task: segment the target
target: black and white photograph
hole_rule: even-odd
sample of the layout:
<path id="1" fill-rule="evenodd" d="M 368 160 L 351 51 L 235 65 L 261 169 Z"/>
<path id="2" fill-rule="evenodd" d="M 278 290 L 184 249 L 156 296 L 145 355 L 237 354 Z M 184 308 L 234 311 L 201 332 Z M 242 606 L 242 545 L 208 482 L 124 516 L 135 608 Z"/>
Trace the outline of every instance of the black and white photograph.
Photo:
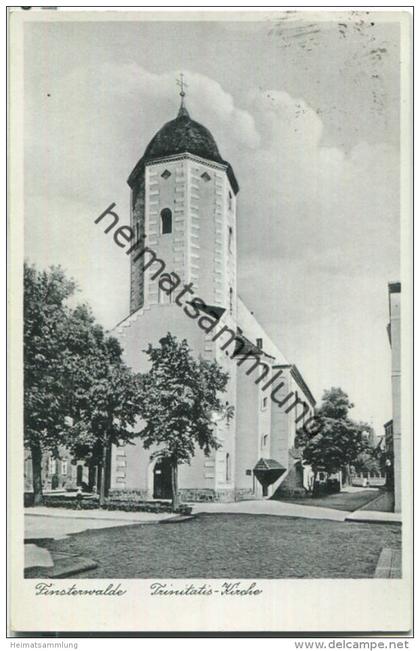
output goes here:
<path id="1" fill-rule="evenodd" d="M 225 612 L 220 621 L 225 630 L 368 630 L 410 630 L 412 396 L 411 269 L 411 14 L 409 9 L 305 9 L 261 11 L 102 11 L 97 7 L 89 11 L 18 8 L 10 13 L 12 182 L 10 189 L 14 327 L 11 363 L 13 409 L 9 431 L 13 543 L 12 630 L 156 630 L 195 629 L 199 617 L 182 612 L 168 625 L 165 616 L 205 603 L 223 611 L 234 602 L 241 611 L 236 620 Z M 137 585 L 151 604 L 135 621 L 124 603 Z M 262 607 L 264 599 L 277 603 L 287 596 L 292 614 Z M 326 593 L 330 611 L 320 615 L 320 595 Z M 157 625 L 157 607 L 166 613 Z M 209 615 L 205 627 L 217 627 Z"/>

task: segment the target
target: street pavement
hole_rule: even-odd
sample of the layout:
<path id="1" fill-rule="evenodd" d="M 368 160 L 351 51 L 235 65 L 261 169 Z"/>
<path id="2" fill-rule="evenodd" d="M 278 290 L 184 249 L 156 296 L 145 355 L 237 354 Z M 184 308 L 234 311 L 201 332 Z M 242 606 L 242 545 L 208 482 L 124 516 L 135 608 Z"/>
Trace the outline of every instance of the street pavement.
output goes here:
<path id="1" fill-rule="evenodd" d="M 162 513 L 108 512 L 105 517 L 104 511 L 97 509 L 79 513 L 59 508 L 33 507 L 25 509 L 25 541 L 31 541 L 25 543 L 25 568 L 34 567 L 48 567 L 54 565 L 51 555 L 47 550 L 36 545 L 34 541 L 48 538 L 61 539 L 70 534 L 78 533 L 90 529 L 95 529 L 125 526 L 137 524 L 152 524 L 175 516 L 173 513 Z"/>

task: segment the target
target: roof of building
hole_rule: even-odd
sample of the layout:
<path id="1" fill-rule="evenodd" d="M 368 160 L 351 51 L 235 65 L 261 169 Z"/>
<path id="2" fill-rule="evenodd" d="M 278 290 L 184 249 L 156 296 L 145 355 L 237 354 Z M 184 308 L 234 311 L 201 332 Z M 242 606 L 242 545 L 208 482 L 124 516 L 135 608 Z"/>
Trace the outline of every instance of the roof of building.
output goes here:
<path id="1" fill-rule="evenodd" d="M 257 339 L 262 339 L 262 352 L 275 360 L 275 363 L 282 365 L 288 365 L 289 363 L 282 353 L 268 335 L 251 312 L 246 306 L 240 297 L 238 295 L 237 304 L 237 322 L 243 336 L 243 337 L 256 345 Z"/>
<path id="2" fill-rule="evenodd" d="M 259 353 L 269 357 L 274 361 L 270 362 L 277 367 L 289 368 L 295 380 L 307 397 L 312 406 L 315 406 L 316 401 L 308 386 L 296 366 L 288 362 L 283 354 L 267 334 L 253 314 L 246 306 L 238 295 L 237 306 L 237 321 L 240 332 L 240 336 L 247 342 L 252 342 L 255 347 L 255 354 Z M 258 339 L 262 340 L 262 349 L 258 349 L 257 344 Z M 242 352 L 246 354 L 247 350 Z"/>
<path id="3" fill-rule="evenodd" d="M 256 465 L 255 464 L 254 470 L 260 471 L 273 470 L 286 470 L 286 468 L 280 463 L 274 459 L 260 458 Z"/>
<path id="4" fill-rule="evenodd" d="M 283 367 L 289 368 L 293 378 L 300 387 L 313 406 L 315 407 L 316 401 L 313 395 L 305 381 L 303 377 L 296 366 L 297 365 L 292 365 L 288 364 Z M 281 368 L 284 365 L 275 365 Z"/>
<path id="5" fill-rule="evenodd" d="M 135 167 L 128 180 L 128 184 L 132 187 L 146 163 L 173 155 L 188 153 L 218 163 L 227 167 L 227 172 L 233 191 L 237 194 L 239 187 L 232 168 L 230 164 L 222 158 L 214 138 L 208 129 L 191 118 L 182 101 L 180 109 L 176 118 L 164 124 L 152 139 L 147 147 L 143 156 Z"/>

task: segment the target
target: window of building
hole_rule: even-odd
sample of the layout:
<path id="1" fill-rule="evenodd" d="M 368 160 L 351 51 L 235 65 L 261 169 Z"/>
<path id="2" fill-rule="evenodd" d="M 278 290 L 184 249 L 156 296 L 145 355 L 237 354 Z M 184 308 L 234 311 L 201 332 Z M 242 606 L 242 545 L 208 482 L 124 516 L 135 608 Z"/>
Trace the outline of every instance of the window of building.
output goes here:
<path id="1" fill-rule="evenodd" d="M 233 241 L 233 229 L 230 225 L 228 228 L 228 249 L 230 253 L 232 253 Z"/>
<path id="2" fill-rule="evenodd" d="M 233 289 L 231 286 L 229 289 L 229 309 L 231 316 L 233 313 Z"/>
<path id="3" fill-rule="evenodd" d="M 162 172 L 161 177 L 165 179 L 165 180 L 169 178 L 171 176 L 171 172 L 169 170 L 165 169 L 163 173 Z"/>
<path id="4" fill-rule="evenodd" d="M 228 483 L 231 479 L 231 468 L 230 455 L 228 452 L 226 455 L 226 462 L 225 460 L 226 468 L 226 480 Z"/>
<path id="5" fill-rule="evenodd" d="M 261 350 L 263 347 L 263 339 L 261 338 L 257 338 L 256 340 L 256 344 L 257 348 Z"/>
<path id="6" fill-rule="evenodd" d="M 211 179 L 210 175 L 206 172 L 205 171 L 202 175 L 201 173 L 201 177 L 205 182 L 209 182 Z"/>
<path id="7" fill-rule="evenodd" d="M 267 445 L 268 441 L 268 435 L 266 434 L 261 437 L 261 447 L 262 451 Z"/>
<path id="8" fill-rule="evenodd" d="M 228 195 L 228 206 L 229 210 L 232 210 L 232 194 L 229 190 Z"/>
<path id="9" fill-rule="evenodd" d="M 68 471 L 68 464 L 67 460 L 62 460 L 61 465 L 61 474 L 63 475 L 67 475 Z"/>
<path id="10" fill-rule="evenodd" d="M 166 208 L 161 211 L 161 233 L 162 235 L 166 234 L 170 234 L 172 231 L 172 213 L 170 209 Z"/>
<path id="11" fill-rule="evenodd" d="M 265 396 L 264 396 L 261 403 L 262 409 L 266 409 L 268 402 L 268 398 Z"/>
<path id="12" fill-rule="evenodd" d="M 57 460 L 52 457 L 49 458 L 48 466 L 48 470 L 49 474 L 55 474 L 56 472 L 56 465 L 57 467 L 56 461 Z"/>

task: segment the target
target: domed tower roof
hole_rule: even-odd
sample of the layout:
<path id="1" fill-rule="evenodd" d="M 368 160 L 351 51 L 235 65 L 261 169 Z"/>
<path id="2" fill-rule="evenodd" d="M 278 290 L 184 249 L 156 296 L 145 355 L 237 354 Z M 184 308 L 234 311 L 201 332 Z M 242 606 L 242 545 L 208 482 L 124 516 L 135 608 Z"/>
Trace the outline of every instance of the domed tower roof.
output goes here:
<path id="1" fill-rule="evenodd" d="M 191 119 L 187 110 L 184 106 L 181 106 L 178 115 L 175 119 L 168 122 L 158 131 L 147 147 L 144 154 L 144 160 L 150 160 L 166 156 L 187 152 L 216 162 L 223 163 L 216 143 L 212 135 L 208 129 L 197 122 Z"/>
<path id="2" fill-rule="evenodd" d="M 227 173 L 235 194 L 239 191 L 239 187 L 230 164 L 221 157 L 216 142 L 208 129 L 191 118 L 186 108 L 182 97 L 181 107 L 176 118 L 164 124 L 149 143 L 143 156 L 135 167 L 128 180 L 128 184 L 133 187 L 138 177 L 148 162 L 166 157 L 184 153 L 188 153 L 227 166 Z"/>

